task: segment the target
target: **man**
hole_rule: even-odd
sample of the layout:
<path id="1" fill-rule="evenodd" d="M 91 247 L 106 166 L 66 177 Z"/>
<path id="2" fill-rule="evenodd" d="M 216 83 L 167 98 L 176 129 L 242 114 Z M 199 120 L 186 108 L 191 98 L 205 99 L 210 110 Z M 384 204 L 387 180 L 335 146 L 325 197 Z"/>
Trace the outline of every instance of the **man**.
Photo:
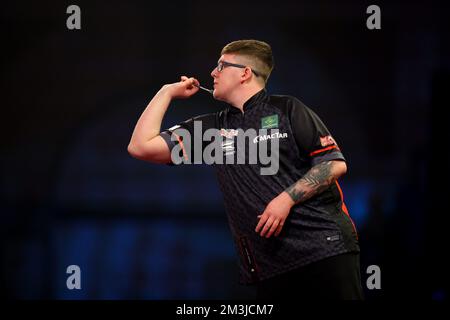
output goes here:
<path id="1" fill-rule="evenodd" d="M 172 100 L 188 98 L 198 92 L 200 83 L 195 79 L 182 76 L 180 82 L 164 85 L 154 97 L 138 120 L 128 147 L 129 153 L 135 158 L 156 163 L 173 163 L 175 146 L 182 152 L 183 160 L 190 160 L 192 154 L 186 151 L 194 146 L 193 139 L 182 139 L 176 130 L 183 130 L 194 136 L 201 123 L 200 135 L 209 129 L 214 129 L 225 139 L 221 143 L 224 158 L 229 159 L 223 164 L 215 164 L 220 187 L 224 194 L 225 206 L 236 248 L 240 256 L 241 283 L 256 284 L 258 298 L 362 299 L 359 265 L 359 247 L 356 230 L 348 214 L 337 179 L 347 172 L 345 159 L 335 141 L 323 123 L 315 113 L 294 97 L 267 95 L 265 86 L 273 68 L 272 48 L 265 42 L 254 40 L 239 40 L 228 44 L 223 48 L 218 64 L 211 73 L 214 80 L 213 97 L 230 105 L 222 111 L 195 117 L 160 133 L 162 119 Z M 279 164 L 271 174 L 261 174 L 261 162 L 240 164 L 228 160 L 236 156 L 236 138 L 250 131 L 257 132 L 258 136 L 245 142 L 244 156 L 251 157 L 250 147 L 270 143 L 272 154 L 278 155 Z M 205 150 L 207 143 L 203 140 L 201 152 Z"/>

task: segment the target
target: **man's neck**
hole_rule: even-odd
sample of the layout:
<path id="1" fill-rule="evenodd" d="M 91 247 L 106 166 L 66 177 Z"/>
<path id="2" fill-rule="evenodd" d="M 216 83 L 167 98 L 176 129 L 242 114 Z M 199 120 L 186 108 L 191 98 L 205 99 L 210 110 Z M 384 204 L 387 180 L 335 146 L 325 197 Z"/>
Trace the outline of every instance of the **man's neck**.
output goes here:
<path id="1" fill-rule="evenodd" d="M 254 86 L 250 88 L 246 88 L 241 92 L 237 92 L 234 96 L 236 97 L 229 103 L 234 107 L 240 109 L 242 113 L 244 112 L 243 107 L 245 103 L 246 102 L 257 93 L 263 89 L 265 87 L 258 86 Z"/>

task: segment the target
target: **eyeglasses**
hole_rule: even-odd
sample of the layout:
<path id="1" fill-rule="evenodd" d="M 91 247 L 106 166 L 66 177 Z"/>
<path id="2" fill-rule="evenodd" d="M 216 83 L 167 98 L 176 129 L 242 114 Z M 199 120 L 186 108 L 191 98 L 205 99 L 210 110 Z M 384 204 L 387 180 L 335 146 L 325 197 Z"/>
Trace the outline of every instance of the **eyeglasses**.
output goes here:
<path id="1" fill-rule="evenodd" d="M 248 66 L 237 64 L 231 63 L 224 61 L 223 61 L 218 62 L 216 69 L 217 67 L 218 72 L 221 72 L 225 67 L 230 66 L 240 68 L 245 68 Z M 260 76 L 259 72 L 257 72 L 252 69 L 251 69 L 254 74 L 258 77 Z"/>

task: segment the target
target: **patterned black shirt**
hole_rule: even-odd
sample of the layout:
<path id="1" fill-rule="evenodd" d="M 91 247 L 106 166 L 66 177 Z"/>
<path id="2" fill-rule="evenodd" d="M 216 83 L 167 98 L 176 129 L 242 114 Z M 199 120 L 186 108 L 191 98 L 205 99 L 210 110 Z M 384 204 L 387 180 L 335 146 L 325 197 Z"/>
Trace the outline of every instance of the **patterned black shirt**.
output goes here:
<path id="1" fill-rule="evenodd" d="M 185 159 L 193 156 L 185 151 L 194 144 L 193 139 L 184 142 L 178 135 L 171 139 L 171 133 L 184 128 L 194 136 L 194 121 L 202 121 L 202 134 L 208 129 L 214 128 L 221 131 L 223 157 L 237 157 L 236 148 L 236 136 L 252 128 L 257 131 L 264 128 L 268 133 L 246 141 L 245 155 L 249 156 L 250 144 L 259 144 L 264 141 L 270 145 L 275 138 L 279 142 L 279 168 L 275 174 L 261 175 L 261 168 L 269 166 L 260 162 L 240 164 L 214 164 L 221 190 L 224 196 L 224 203 L 235 245 L 240 257 L 240 283 L 254 283 L 328 257 L 348 252 L 360 252 L 356 230 L 343 201 L 342 192 L 337 181 L 323 192 L 293 207 L 279 236 L 267 238 L 261 236 L 254 231 L 258 221 L 257 216 L 263 212 L 269 202 L 305 175 L 313 166 L 325 161 L 345 159 L 338 146 L 328 130 L 316 114 L 297 99 L 291 96 L 269 95 L 263 89 L 248 100 L 243 107 L 244 112 L 231 106 L 218 112 L 195 117 L 160 133 L 161 137 L 166 141 L 171 151 L 177 145 L 183 145 L 182 154 Z M 211 142 L 202 142 L 201 146 L 204 151 Z"/>

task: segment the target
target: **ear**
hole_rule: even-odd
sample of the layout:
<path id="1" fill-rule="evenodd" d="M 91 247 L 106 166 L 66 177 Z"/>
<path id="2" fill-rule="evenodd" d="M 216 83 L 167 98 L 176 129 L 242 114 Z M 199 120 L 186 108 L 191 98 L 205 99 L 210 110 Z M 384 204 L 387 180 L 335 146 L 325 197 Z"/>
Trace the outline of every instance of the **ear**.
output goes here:
<path id="1" fill-rule="evenodd" d="M 242 69 L 243 71 L 241 77 L 241 83 L 245 83 L 244 82 L 249 80 L 251 77 L 252 76 L 252 72 L 250 68 L 248 67 L 244 67 L 246 68 Z"/>

